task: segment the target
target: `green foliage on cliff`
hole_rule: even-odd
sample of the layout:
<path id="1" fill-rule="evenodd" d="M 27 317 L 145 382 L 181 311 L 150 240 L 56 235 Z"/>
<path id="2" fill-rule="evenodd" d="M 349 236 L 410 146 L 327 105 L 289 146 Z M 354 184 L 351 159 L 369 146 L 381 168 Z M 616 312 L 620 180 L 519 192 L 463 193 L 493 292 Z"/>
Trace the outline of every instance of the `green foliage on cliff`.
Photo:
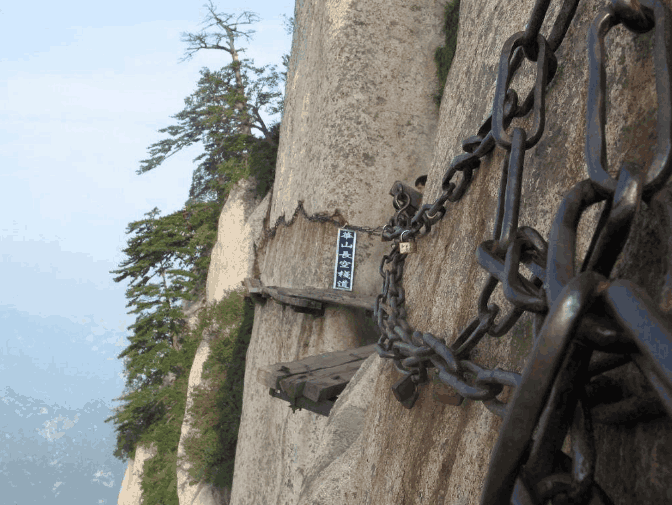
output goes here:
<path id="1" fill-rule="evenodd" d="M 179 505 L 177 490 L 177 451 L 185 409 L 189 370 L 197 348 L 197 341 L 192 339 L 186 349 L 182 350 L 178 359 L 187 367 L 186 372 L 177 379 L 173 385 L 167 386 L 156 393 L 157 400 L 162 406 L 165 413 L 160 419 L 150 425 L 138 442 L 148 446 L 152 443 L 156 450 L 156 455 L 146 460 L 143 467 L 143 476 L 141 484 L 143 503 L 151 503 L 165 505 Z"/>
<path id="2" fill-rule="evenodd" d="M 251 151 L 277 150 L 277 137 L 273 131 L 273 125 L 267 125 L 261 114 L 275 115 L 283 112 L 283 75 L 276 70 L 276 65 L 254 66 L 253 60 L 240 57 L 245 50 L 237 45 L 238 38 L 249 38 L 254 31 L 241 28 L 259 20 L 256 14 L 246 11 L 236 15 L 217 12 L 215 5 L 211 2 L 205 6 L 207 11 L 204 21 L 206 28 L 199 33 L 183 33 L 182 40 L 188 45 L 183 60 L 187 60 L 201 50 L 214 50 L 221 54 L 228 53 L 229 63 L 217 70 L 203 69 L 195 92 L 185 99 L 185 109 L 173 116 L 178 123 L 158 131 L 169 136 L 149 146 L 150 157 L 141 161 L 139 174 L 155 169 L 169 157 L 186 147 L 201 142 L 205 151 L 193 161 L 199 162 L 194 172 L 189 195 L 189 202 L 223 201 L 232 184 L 258 170 L 270 174 L 274 169 L 257 165 L 268 157 L 257 157 L 256 167 L 249 167 Z M 259 136 L 253 135 L 254 130 Z"/>
<path id="3" fill-rule="evenodd" d="M 191 205 L 167 216 L 160 217 L 157 207 L 145 214 L 146 218 L 129 224 L 127 228 L 128 239 L 127 246 L 123 251 L 126 256 L 119 269 L 113 271 L 115 282 L 130 281 L 126 294 L 131 314 L 137 314 L 135 323 L 129 327 L 133 334 L 129 339 L 131 343 L 117 358 L 125 360 L 127 374 L 127 388 L 134 389 L 160 384 L 167 373 L 180 373 L 172 358 L 173 351 L 179 349 L 181 336 L 184 330 L 183 313 L 178 301 L 193 299 L 204 287 L 211 253 L 216 237 L 220 207 L 216 202 Z"/>
<path id="4" fill-rule="evenodd" d="M 211 340 L 211 353 L 204 366 L 202 386 L 198 387 L 191 410 L 195 436 L 188 437 L 185 444 L 186 459 L 190 464 L 189 475 L 195 482 L 201 480 L 219 487 L 231 487 L 238 430 L 242 408 L 242 396 L 246 354 L 250 339 L 254 315 L 254 304 L 237 291 L 222 300 L 201 310 L 192 331 L 184 331 L 180 349 L 173 352 L 172 361 L 181 372 L 173 382 L 142 387 L 126 393 L 121 399 L 126 403 L 118 412 L 118 432 L 116 457 L 135 459 L 138 444 L 156 448 L 156 455 L 145 461 L 141 486 L 144 503 L 159 503 L 163 505 L 179 505 L 177 489 L 178 448 L 186 405 L 189 375 L 199 345 L 205 337 Z"/>
<path id="5" fill-rule="evenodd" d="M 272 188 L 275 178 L 277 157 L 280 135 L 280 124 L 278 123 L 270 128 L 273 142 L 256 142 L 252 147 L 250 151 L 249 164 L 249 173 L 256 179 L 257 183 L 256 191 L 258 196 L 263 198 Z"/>
<path id="6" fill-rule="evenodd" d="M 188 393 L 188 379 L 197 349 L 203 338 L 214 337 L 204 376 L 207 382 L 197 393 L 194 403 L 195 427 L 201 435 L 187 440 L 186 459 L 190 464 L 190 477 L 222 487 L 231 486 L 242 404 L 245 357 L 253 323 L 254 305 L 239 293 L 234 293 L 219 303 L 200 311 L 195 329 L 188 331 L 182 302 L 203 299 L 212 249 L 216 243 L 219 217 L 234 183 L 244 178 L 254 177 L 258 196 L 263 198 L 273 186 L 280 131 L 279 122 L 266 125 L 261 116 L 262 110 L 271 115 L 282 112 L 282 93 L 279 85 L 286 80 L 286 73 L 279 74 L 272 65 L 257 69 L 251 60 L 238 58 L 243 49 L 236 46 L 236 39 L 250 35 L 239 27 L 258 20 L 253 13 L 234 15 L 217 13 L 211 1 L 206 7 L 206 30 L 193 34 L 183 34 L 183 40 L 189 44 L 185 59 L 202 49 L 222 49 L 231 55 L 231 62 L 218 70 L 203 69 L 195 91 L 185 99 L 185 108 L 173 117 L 178 123 L 161 130 L 167 137 L 149 147 L 149 158 L 140 162 L 139 174 L 152 170 L 183 148 L 199 142 L 205 150 L 196 160 L 188 199 L 182 209 L 162 217 L 156 207 L 142 219 L 128 224 L 126 257 L 112 273 L 116 282 L 128 281 L 127 306 L 136 317 L 129 344 L 117 358 L 125 360 L 126 387 L 114 414 L 104 422 L 114 422 L 117 440 L 114 456 L 122 460 L 135 459 L 138 444 L 156 447 L 157 453 L 145 462 L 141 484 L 143 503 L 178 505 L 177 483 L 178 449 Z M 283 63 L 287 68 L 289 61 L 285 54 Z"/>
<path id="7" fill-rule="evenodd" d="M 257 20 L 254 14 L 246 12 L 237 15 L 219 14 L 211 2 L 206 7 L 206 30 L 182 36 L 188 46 L 185 59 L 202 49 L 225 50 L 231 58 L 231 62 L 218 70 L 203 69 L 195 92 L 185 99 L 185 108 L 174 117 L 178 124 L 159 130 L 168 137 L 149 147 L 150 157 L 140 163 L 139 174 L 154 169 L 179 150 L 195 143 L 203 144 L 204 153 L 197 157 L 188 200 L 182 209 L 163 217 L 157 207 L 127 226 L 128 241 L 123 253 L 127 256 L 113 273 L 115 282 L 128 282 L 127 296 L 130 313 L 136 315 L 129 344 L 117 358 L 125 360 L 126 388 L 119 400 L 124 402 L 106 422 L 113 422 L 117 435 L 115 456 L 123 460 L 133 456 L 140 439 L 166 439 L 177 448 L 176 430 L 167 425 L 170 407 L 178 400 L 165 397 L 187 378 L 192 360 L 187 342 L 186 327 L 180 302 L 203 298 L 212 249 L 216 243 L 219 218 L 232 186 L 242 178 L 254 177 L 257 181 L 257 192 L 262 198 L 273 186 L 279 138 L 279 122 L 266 126 L 261 116 L 262 111 L 274 114 L 282 111 L 282 93 L 278 85 L 287 78 L 272 66 L 256 68 L 251 60 L 239 58 L 244 49 L 237 46 L 238 37 L 250 37 L 241 27 Z M 164 386 L 169 377 L 176 377 L 175 386 Z M 252 135 L 253 129 L 262 135 Z"/>
<path id="8" fill-rule="evenodd" d="M 447 77 L 455 54 L 458 30 L 460 0 L 452 0 L 445 5 L 443 31 L 445 34 L 445 44 L 436 49 L 434 58 L 437 67 L 438 87 L 438 91 L 434 98 L 436 105 L 440 106 Z"/>
<path id="9" fill-rule="evenodd" d="M 243 399 L 243 385 L 245 370 L 245 358 L 251 335 L 254 317 L 254 303 L 239 293 L 233 292 L 213 310 L 209 324 L 224 330 L 211 343 L 211 352 L 203 368 L 202 384 L 193 393 L 193 404 L 190 410 L 194 424 L 195 431 L 185 440 L 185 450 L 187 459 L 192 465 L 189 470 L 192 485 L 203 481 L 221 488 L 226 487 L 230 489 L 233 481 L 234 464 Z"/>
<path id="10" fill-rule="evenodd" d="M 205 151 L 193 160 L 198 163 L 193 173 L 188 202 L 224 201 L 229 190 L 240 178 L 249 176 L 252 172 L 274 170 L 270 167 L 260 166 L 261 161 L 268 163 L 266 158 L 256 160 L 255 166 L 250 166 L 250 151 L 264 149 L 277 152 L 278 137 L 275 133 L 276 125 L 265 125 L 259 113 L 264 110 L 270 113 L 280 112 L 279 101 L 282 93 L 277 89 L 281 78 L 274 68 L 257 68 L 247 63 L 240 65 L 232 63 L 219 70 L 202 69 L 196 91 L 185 99 L 185 108 L 172 117 L 177 120 L 177 124 L 161 129 L 159 133 L 167 133 L 168 137 L 151 145 L 149 149 L 150 158 L 141 161 L 140 174 L 154 169 L 183 148 L 201 142 Z M 245 93 L 241 95 L 235 84 L 235 74 L 240 74 Z M 238 112 L 236 105 L 238 100 L 244 100 L 246 109 Z M 256 136 L 251 133 L 253 129 L 260 129 L 262 136 Z"/>
<path id="11" fill-rule="evenodd" d="M 118 399 L 125 403 L 116 409 L 115 415 L 105 420 L 107 422 L 114 421 L 117 433 L 117 445 L 114 456 L 125 461 L 128 458 L 134 459 L 138 443 L 158 443 L 165 453 L 168 447 L 177 447 L 177 442 L 169 438 L 165 440 L 165 435 L 175 435 L 175 427 L 170 423 L 178 425 L 178 438 L 184 412 L 186 397 L 186 386 L 190 370 L 199 341 L 193 336 L 188 335 L 180 340 L 182 344 L 179 350 L 173 350 L 170 355 L 170 361 L 179 372 L 173 376 L 175 381 L 171 385 L 169 381 L 132 388 L 127 386 L 125 393 Z"/>
<path id="12" fill-rule="evenodd" d="M 231 487 L 238 429 L 242 407 L 242 390 L 245 366 L 245 357 L 253 323 L 254 305 L 239 293 L 235 292 L 218 303 L 207 307 L 199 313 L 196 325 L 186 338 L 181 358 L 190 370 L 198 347 L 204 338 L 212 338 L 210 358 L 206 361 L 206 370 L 214 368 L 214 373 L 206 371 L 202 377 L 203 382 L 210 380 L 208 385 L 199 388 L 199 395 L 190 410 L 194 421 L 193 426 L 201 432 L 189 439 L 185 448 L 188 460 L 193 466 L 188 473 L 220 487 Z M 139 440 L 144 444 L 155 443 L 157 454 L 145 462 L 141 486 L 144 503 L 159 503 L 163 505 L 179 505 L 177 491 L 178 446 L 185 412 L 189 371 L 171 386 L 163 389 L 159 394 L 166 411 L 161 422 L 154 423 Z"/>

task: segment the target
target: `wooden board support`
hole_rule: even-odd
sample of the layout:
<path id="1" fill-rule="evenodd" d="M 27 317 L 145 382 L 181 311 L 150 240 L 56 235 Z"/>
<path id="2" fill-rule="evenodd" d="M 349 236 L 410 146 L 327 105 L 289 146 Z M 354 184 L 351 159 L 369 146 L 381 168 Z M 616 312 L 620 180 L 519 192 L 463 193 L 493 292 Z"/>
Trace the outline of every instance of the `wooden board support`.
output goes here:
<path id="1" fill-rule="evenodd" d="M 293 409 L 305 409 L 324 416 L 328 416 L 331 409 L 335 402 L 327 400 L 317 403 L 303 397 L 296 399 L 291 399 L 283 392 L 281 390 L 277 391 L 270 389 L 270 395 L 272 396 L 287 401 Z"/>
<path id="2" fill-rule="evenodd" d="M 297 311 L 322 311 L 325 305 L 340 305 L 373 311 L 376 297 L 356 295 L 346 291 L 327 290 L 310 287 L 302 288 L 289 288 L 270 286 L 264 286 L 259 279 L 246 278 L 244 284 L 249 294 L 258 296 L 271 297 L 277 301 L 295 307 Z"/>
<path id="3" fill-rule="evenodd" d="M 244 283 L 245 287 L 249 294 L 263 295 L 263 285 L 259 279 L 249 278 L 245 278 Z"/>
<path id="4" fill-rule="evenodd" d="M 312 356 L 299 361 L 279 363 L 259 368 L 257 376 L 257 381 L 269 388 L 273 396 L 285 399 L 297 407 L 301 406 L 300 399 L 306 399 L 312 408 L 304 407 L 309 410 L 317 412 L 314 408 L 324 412 L 324 402 L 333 403 L 335 397 L 342 392 L 355 374 L 365 359 L 375 352 L 375 343 L 364 347 Z"/>
<path id="5" fill-rule="evenodd" d="M 345 388 L 349 382 L 359 369 L 363 360 L 360 360 L 348 363 L 341 366 L 316 372 L 305 384 L 303 391 L 304 397 L 316 402 L 333 398 L 340 394 Z"/>
<path id="6" fill-rule="evenodd" d="M 270 287 L 264 288 L 273 299 L 281 303 L 289 305 L 297 312 L 306 312 L 310 313 L 315 312 L 321 312 L 323 315 L 323 304 L 319 302 L 306 298 L 289 295 L 283 288 Z"/>

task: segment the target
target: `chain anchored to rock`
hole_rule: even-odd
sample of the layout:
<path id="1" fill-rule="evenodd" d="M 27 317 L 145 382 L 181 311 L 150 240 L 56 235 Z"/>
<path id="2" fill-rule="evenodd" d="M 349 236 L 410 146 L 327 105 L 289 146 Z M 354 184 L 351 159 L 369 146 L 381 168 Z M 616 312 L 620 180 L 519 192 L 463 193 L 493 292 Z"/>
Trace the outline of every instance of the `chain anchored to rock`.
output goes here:
<path id="1" fill-rule="evenodd" d="M 490 411 L 504 419 L 481 496 L 481 505 L 540 505 L 544 503 L 611 504 L 611 500 L 594 480 L 596 454 L 592 423 L 619 423 L 672 414 L 672 354 L 659 351 L 672 348 L 672 332 L 664 314 L 642 288 L 629 281 L 608 278 L 629 235 L 633 219 L 642 201 L 662 209 L 668 224 L 672 223 L 672 193 L 665 186 L 672 169 L 671 11 L 659 0 L 614 0 L 599 11 L 588 33 L 589 75 L 585 152 L 588 178 L 576 184 L 564 198 L 556 214 L 548 240 L 532 227 L 519 225 L 525 152 L 538 143 L 544 132 L 546 91 L 557 70 L 556 53 L 571 23 L 580 0 L 565 0 L 547 38 L 540 33 L 551 0 L 537 0 L 525 30 L 508 38 L 501 52 L 492 113 L 475 134 L 461 142 L 464 153 L 454 158 L 443 175 L 441 195 L 431 204 L 422 204 L 422 195 L 399 181 L 391 188 L 395 213 L 382 231 L 382 241 L 393 241 L 391 252 L 384 256 L 378 269 L 385 282 L 374 306 L 374 317 L 382 334 L 375 349 L 382 358 L 391 359 L 403 377 L 391 387 L 397 400 L 410 410 L 418 398 L 418 386 L 428 381 L 428 368 L 436 368 L 439 379 L 465 398 L 482 401 Z M 447 202 L 456 203 L 466 194 L 482 159 L 497 147 L 505 151 L 492 239 L 479 244 L 475 259 L 489 273 L 477 303 L 477 314 L 451 345 L 429 333 L 413 329 L 406 319 L 403 271 L 406 258 L 416 251 L 416 240 L 426 235 L 448 212 Z M 647 168 L 623 162 L 616 178 L 610 177 L 606 161 L 605 64 L 605 36 L 618 23 L 637 34 L 654 30 L 654 62 L 658 107 L 656 156 Z M 522 374 L 479 366 L 471 360 L 472 351 L 486 335 L 497 338 L 506 334 L 527 311 L 534 319 L 534 345 Z M 620 386 L 603 373 L 633 362 L 653 387 L 654 395 L 625 398 Z M 578 224 L 583 212 L 602 201 L 606 203 L 580 270 L 574 268 Z M 525 58 L 535 64 L 535 85 L 521 105 L 510 83 Z M 512 310 L 498 319 L 500 308 L 489 299 L 500 282 Z M 527 116 L 532 111 L 532 129 L 509 128 L 513 119 Z M 497 398 L 507 385 L 515 389 L 507 405 Z M 560 450 L 569 431 L 572 440 L 571 457 Z M 521 273 L 521 263 L 532 273 L 529 278 Z"/>

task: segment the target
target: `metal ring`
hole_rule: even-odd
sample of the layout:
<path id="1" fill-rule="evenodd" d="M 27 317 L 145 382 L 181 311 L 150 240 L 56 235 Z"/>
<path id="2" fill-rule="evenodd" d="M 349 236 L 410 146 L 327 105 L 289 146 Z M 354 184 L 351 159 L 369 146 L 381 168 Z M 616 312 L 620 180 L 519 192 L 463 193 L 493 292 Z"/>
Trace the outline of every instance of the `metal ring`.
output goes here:
<path id="1" fill-rule="evenodd" d="M 607 171 L 606 144 L 606 102 L 605 37 L 610 29 L 620 23 L 636 23 L 631 18 L 623 18 L 610 7 L 601 9 L 590 28 L 588 39 L 589 77 L 586 117 L 586 133 L 585 155 L 589 176 L 600 192 L 606 195 L 612 195 L 618 183 Z M 646 171 L 643 191 L 645 200 L 662 187 L 672 172 L 672 95 L 670 74 L 672 70 L 672 57 L 670 53 L 668 32 L 672 31 L 672 21 L 669 10 L 660 0 L 643 0 L 641 5 L 653 10 L 655 19 L 654 48 L 653 52 L 658 110 L 656 131 L 658 138 L 656 155 Z"/>

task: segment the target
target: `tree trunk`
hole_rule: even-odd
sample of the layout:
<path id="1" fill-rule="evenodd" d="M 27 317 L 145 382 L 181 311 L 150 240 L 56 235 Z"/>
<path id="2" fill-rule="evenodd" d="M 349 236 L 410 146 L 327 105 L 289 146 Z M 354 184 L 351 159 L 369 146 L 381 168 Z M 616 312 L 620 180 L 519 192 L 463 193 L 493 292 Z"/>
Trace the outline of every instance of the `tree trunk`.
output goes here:
<path id="1" fill-rule="evenodd" d="M 238 52 L 235 48 L 235 42 L 233 32 L 227 29 L 228 39 L 229 37 L 230 53 L 233 60 L 237 91 L 239 95 L 246 97 L 245 90 L 240 69 L 240 61 Z M 244 119 L 240 127 L 239 132 L 247 135 L 251 134 L 251 127 L 249 118 L 245 112 Z M 242 112 L 246 110 L 246 98 L 242 101 L 237 101 L 234 106 L 238 111 Z"/>

